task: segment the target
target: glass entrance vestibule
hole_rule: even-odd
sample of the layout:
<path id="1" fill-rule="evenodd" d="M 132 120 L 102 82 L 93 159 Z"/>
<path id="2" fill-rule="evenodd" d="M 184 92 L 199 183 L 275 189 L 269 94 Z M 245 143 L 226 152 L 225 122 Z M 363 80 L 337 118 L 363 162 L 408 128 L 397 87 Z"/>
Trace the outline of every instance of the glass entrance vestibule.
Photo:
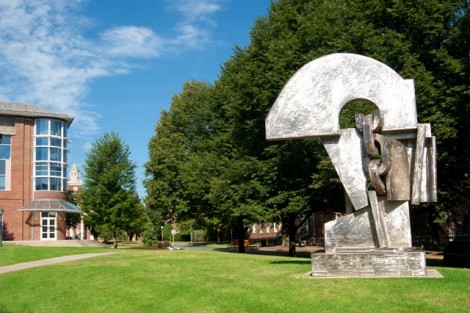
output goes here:
<path id="1" fill-rule="evenodd" d="M 64 200 L 58 199 L 36 199 L 17 210 L 30 213 L 25 218 L 26 224 L 30 226 L 30 232 L 28 238 L 22 238 L 22 240 L 66 240 L 66 232 L 67 228 L 66 221 L 67 215 L 72 214 L 80 214 L 81 212 L 80 208 L 73 204 Z"/>

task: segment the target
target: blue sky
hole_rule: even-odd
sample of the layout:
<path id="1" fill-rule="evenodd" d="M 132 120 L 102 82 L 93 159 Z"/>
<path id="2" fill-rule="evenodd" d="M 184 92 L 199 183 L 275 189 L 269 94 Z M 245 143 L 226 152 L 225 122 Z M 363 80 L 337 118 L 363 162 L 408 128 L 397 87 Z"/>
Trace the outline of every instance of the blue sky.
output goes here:
<path id="1" fill-rule="evenodd" d="M 271 0 L 66 0 L 0 0 L 0 101 L 27 103 L 76 117 L 69 131 L 70 142 L 69 164 L 75 163 L 81 168 L 92 143 L 106 132 L 116 132 L 130 148 L 132 161 L 138 166 L 136 173 L 138 189 L 141 196 L 145 195 L 141 182 L 144 177 L 143 165 L 148 159 L 148 142 L 155 133 L 154 129 L 162 109 L 168 109 L 173 95 L 180 92 L 184 82 L 195 79 L 212 83 L 218 77 L 222 64 L 232 56 L 235 45 L 246 46 L 250 43 L 249 34 L 256 18 L 267 15 Z"/>

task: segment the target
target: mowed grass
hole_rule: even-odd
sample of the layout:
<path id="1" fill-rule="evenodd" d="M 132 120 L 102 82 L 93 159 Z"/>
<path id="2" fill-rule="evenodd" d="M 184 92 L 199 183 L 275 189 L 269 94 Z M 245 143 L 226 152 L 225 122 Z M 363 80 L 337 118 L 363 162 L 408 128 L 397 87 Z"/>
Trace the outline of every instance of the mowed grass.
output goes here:
<path id="1" fill-rule="evenodd" d="M 347 279 L 304 278 L 311 267 L 309 259 L 231 253 L 223 252 L 182 250 L 178 251 L 157 250 L 125 249 L 116 254 L 4 274 L 0 274 L 0 312 L 152 312 L 376 312 L 470 312 L 470 269 L 438 268 L 445 277 L 440 279 L 425 278 Z"/>
<path id="2" fill-rule="evenodd" d="M 102 248 L 74 247 L 36 247 L 24 246 L 4 245 L 0 249 L 0 266 L 32 261 L 49 258 L 57 257 L 61 256 L 79 254 L 85 253 L 108 252 L 110 251 Z"/>

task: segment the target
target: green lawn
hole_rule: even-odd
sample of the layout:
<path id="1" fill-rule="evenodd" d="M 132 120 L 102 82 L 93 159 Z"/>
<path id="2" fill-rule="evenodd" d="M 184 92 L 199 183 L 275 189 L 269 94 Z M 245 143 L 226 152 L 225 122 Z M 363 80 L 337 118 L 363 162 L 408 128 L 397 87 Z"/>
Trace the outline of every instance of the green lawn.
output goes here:
<path id="1" fill-rule="evenodd" d="M 4 274 L 0 275 L 0 313 L 27 312 L 243 312 L 455 312 L 470 312 L 470 269 L 438 268 L 445 278 L 437 279 L 426 278 L 344 279 L 304 278 L 310 267 L 309 259 L 204 251 L 183 251 L 124 249 L 117 254 Z M 3 252 L 0 247 L 0 259 Z"/>
<path id="2" fill-rule="evenodd" d="M 111 250 L 105 250 L 102 248 L 74 247 L 36 247 L 24 246 L 4 245 L 0 249 L 0 266 L 2 266 L 19 263 L 33 261 L 47 258 L 51 258 L 61 256 L 88 253 L 104 252 L 108 252 Z"/>

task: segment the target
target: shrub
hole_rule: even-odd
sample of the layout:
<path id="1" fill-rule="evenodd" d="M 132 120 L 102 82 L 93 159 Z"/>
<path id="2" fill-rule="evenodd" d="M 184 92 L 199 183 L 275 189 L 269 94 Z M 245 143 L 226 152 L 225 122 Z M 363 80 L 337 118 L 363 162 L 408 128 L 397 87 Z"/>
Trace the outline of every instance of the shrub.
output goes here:
<path id="1" fill-rule="evenodd" d="M 154 246 L 158 241 L 158 235 L 157 231 L 155 227 L 152 223 L 147 223 L 144 230 L 142 234 L 143 238 L 142 240 L 145 245 L 150 246 Z"/>

